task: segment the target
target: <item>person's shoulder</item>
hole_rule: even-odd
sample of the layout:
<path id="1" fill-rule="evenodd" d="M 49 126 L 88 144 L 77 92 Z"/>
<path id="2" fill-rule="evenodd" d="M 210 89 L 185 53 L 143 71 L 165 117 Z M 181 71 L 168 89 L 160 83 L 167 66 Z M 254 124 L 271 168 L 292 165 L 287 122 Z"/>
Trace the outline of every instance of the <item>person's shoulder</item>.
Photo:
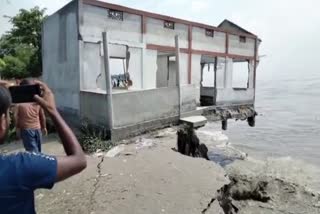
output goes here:
<path id="1" fill-rule="evenodd" d="M 36 103 L 22 103 L 17 106 L 21 109 L 28 110 L 36 110 L 40 109 L 40 106 Z"/>
<path id="2" fill-rule="evenodd" d="M 29 104 L 27 103 L 19 103 L 21 104 L 16 104 L 16 107 L 19 109 L 24 109 L 29 108 Z"/>
<path id="3" fill-rule="evenodd" d="M 40 153 L 20 152 L 7 155 L 1 155 L 1 166 L 6 176 L 11 178 L 17 187 L 18 188 L 28 188 L 32 190 L 39 188 L 52 188 L 56 180 L 57 172 L 57 162 L 56 157 Z"/>
<path id="4" fill-rule="evenodd" d="M 40 105 L 36 103 L 30 103 L 31 108 L 32 108 L 38 111 L 40 110 Z"/>
<path id="5" fill-rule="evenodd" d="M 32 153 L 26 152 L 13 152 L 15 153 L 1 154 L 1 157 L 2 161 L 15 161 L 25 157 L 29 155 L 30 154 Z"/>
<path id="6" fill-rule="evenodd" d="M 1 159 L 9 163 L 21 163 L 25 164 L 30 162 L 31 161 L 35 160 L 39 161 L 43 160 L 50 161 L 54 161 L 57 159 L 53 156 L 47 155 L 42 153 L 28 152 L 16 152 L 18 153 L 14 153 L 3 155 L 1 155 Z"/>

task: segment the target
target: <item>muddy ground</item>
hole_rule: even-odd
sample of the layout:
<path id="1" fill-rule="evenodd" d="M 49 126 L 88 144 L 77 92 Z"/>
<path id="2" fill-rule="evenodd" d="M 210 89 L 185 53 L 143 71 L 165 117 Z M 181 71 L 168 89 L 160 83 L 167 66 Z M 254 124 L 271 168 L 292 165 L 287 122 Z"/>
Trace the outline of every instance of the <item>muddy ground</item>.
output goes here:
<path id="1" fill-rule="evenodd" d="M 208 146 L 210 151 L 217 154 L 212 156 L 215 161 L 207 161 L 203 159 L 184 156 L 172 150 L 176 145 L 176 128 L 168 128 L 124 141 L 119 146 L 107 153 L 98 152 L 88 157 L 88 168 L 80 174 L 60 183 L 56 184 L 52 190 L 42 190 L 36 191 L 36 208 L 38 213 L 46 213 L 59 214 L 66 213 L 89 214 L 123 214 L 178 213 L 185 214 L 204 213 L 227 214 L 236 213 L 256 214 L 263 213 L 320 213 L 320 196 L 312 186 L 312 180 L 317 180 L 291 162 L 284 164 L 276 161 L 260 162 L 250 160 L 247 154 L 221 147 L 220 141 L 214 142 Z M 55 137 L 50 137 L 44 145 L 44 152 L 50 154 L 63 154 L 63 148 Z M 22 149 L 19 143 L 5 146 L 1 148 L 1 152 L 10 152 Z M 199 135 L 200 141 L 202 133 L 200 129 Z"/>

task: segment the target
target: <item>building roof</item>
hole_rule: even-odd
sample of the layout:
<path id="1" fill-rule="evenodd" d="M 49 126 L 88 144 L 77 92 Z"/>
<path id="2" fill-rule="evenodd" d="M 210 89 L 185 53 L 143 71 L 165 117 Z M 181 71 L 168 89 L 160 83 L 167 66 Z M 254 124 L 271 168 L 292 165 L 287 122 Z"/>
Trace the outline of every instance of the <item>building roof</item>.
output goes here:
<path id="1" fill-rule="evenodd" d="M 218 29 L 219 27 L 220 29 L 235 33 L 240 33 L 247 34 L 252 36 L 257 37 L 256 35 L 241 27 L 233 22 L 232 22 L 227 19 L 226 19 L 218 25 Z M 261 41 L 260 38 L 259 41 Z"/>

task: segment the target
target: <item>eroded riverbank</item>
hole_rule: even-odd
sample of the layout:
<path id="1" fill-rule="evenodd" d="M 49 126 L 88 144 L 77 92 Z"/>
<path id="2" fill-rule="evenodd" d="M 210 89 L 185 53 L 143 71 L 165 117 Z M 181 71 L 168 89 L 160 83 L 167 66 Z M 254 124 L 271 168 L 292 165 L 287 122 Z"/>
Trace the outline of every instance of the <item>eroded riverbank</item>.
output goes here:
<path id="1" fill-rule="evenodd" d="M 41 190 L 36 192 L 36 204 L 38 213 L 88 213 L 92 214 L 109 213 L 139 213 L 143 214 L 156 213 L 229 213 L 320 213 L 320 199 L 315 186 L 316 177 L 315 168 L 311 170 L 314 174 L 310 173 L 295 161 L 284 159 L 263 161 L 251 160 L 250 154 L 246 154 L 232 147 L 224 135 L 218 132 L 209 134 L 205 132 L 198 131 L 199 140 L 206 141 L 210 140 L 211 144 L 207 145 L 214 161 L 209 161 L 199 158 L 188 157 L 172 150 L 176 145 L 176 127 L 153 132 L 148 134 L 122 141 L 120 145 L 108 153 L 99 152 L 88 157 L 88 167 L 84 172 L 72 178 L 57 184 L 51 191 Z M 62 146 L 56 140 L 52 139 L 44 145 L 44 151 L 49 154 L 63 154 Z M 11 152 L 17 148 L 10 147 Z"/>

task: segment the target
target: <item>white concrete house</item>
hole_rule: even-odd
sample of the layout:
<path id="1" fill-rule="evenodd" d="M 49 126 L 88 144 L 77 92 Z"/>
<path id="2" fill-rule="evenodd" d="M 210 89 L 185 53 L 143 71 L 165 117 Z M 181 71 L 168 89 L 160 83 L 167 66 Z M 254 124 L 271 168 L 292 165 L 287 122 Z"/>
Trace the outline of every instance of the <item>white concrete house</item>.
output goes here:
<path id="1" fill-rule="evenodd" d="M 261 41 L 257 36 L 226 20 L 217 27 L 129 8 L 94 0 L 74 0 L 46 19 L 43 25 L 42 41 L 43 69 L 43 78 L 54 91 L 57 101 L 57 106 L 72 123 L 79 124 L 84 118 L 94 124 L 99 124 L 104 126 L 117 136 L 124 137 L 147 130 L 160 127 L 179 120 L 181 116 L 203 113 L 207 109 L 235 107 L 245 106 L 249 108 L 254 108 L 256 71 L 258 63 L 258 48 Z M 107 32 L 104 41 L 102 33 Z M 178 43 L 174 42 L 176 35 Z"/>

